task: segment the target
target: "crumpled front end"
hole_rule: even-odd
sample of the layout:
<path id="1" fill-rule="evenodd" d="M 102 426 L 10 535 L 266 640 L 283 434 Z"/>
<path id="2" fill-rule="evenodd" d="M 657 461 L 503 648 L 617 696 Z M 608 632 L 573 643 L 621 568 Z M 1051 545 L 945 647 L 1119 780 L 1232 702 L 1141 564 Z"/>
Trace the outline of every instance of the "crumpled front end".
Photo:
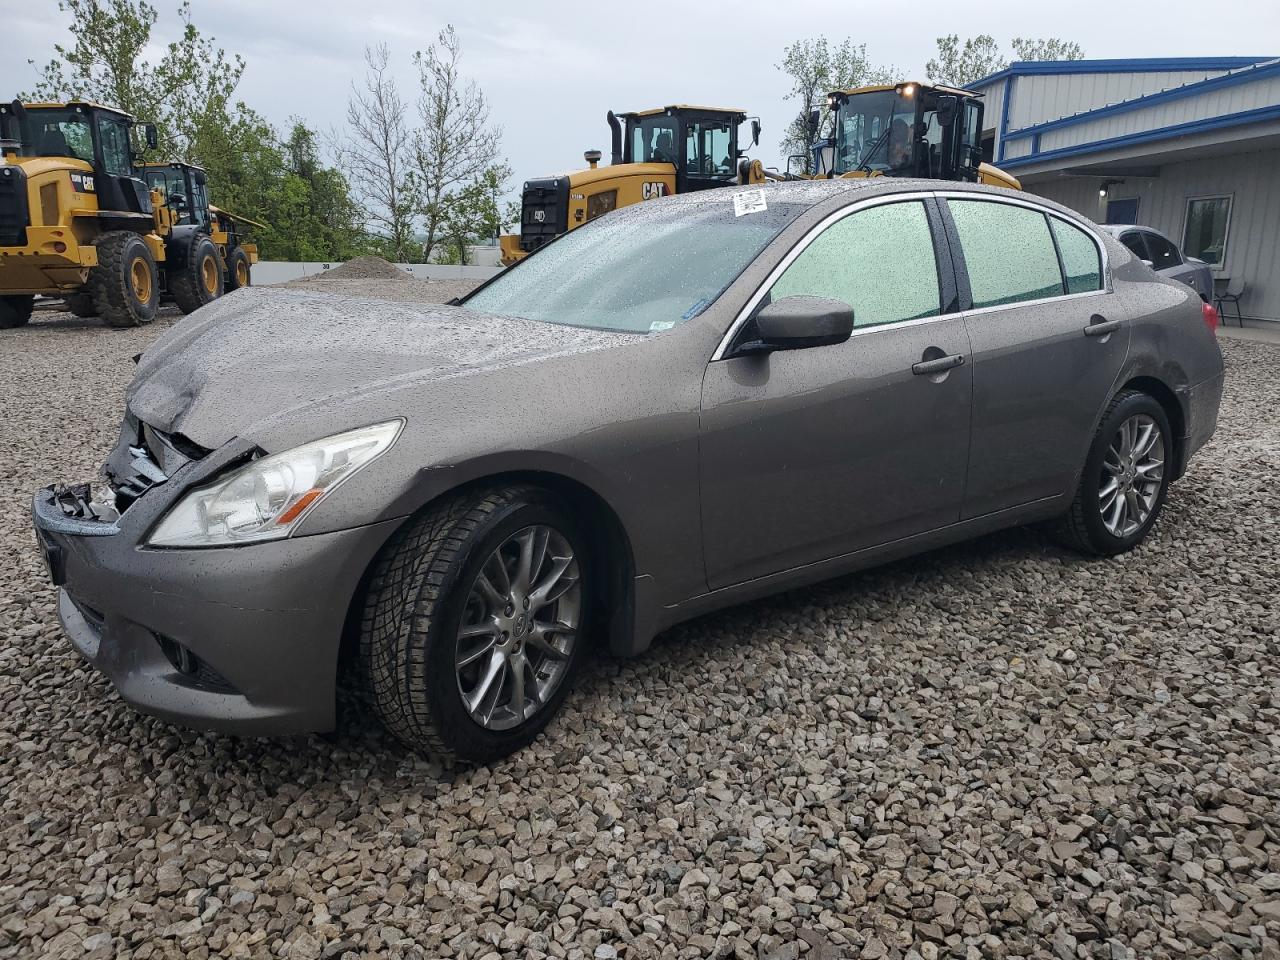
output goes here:
<path id="1" fill-rule="evenodd" d="M 251 455 L 252 449 L 238 443 L 210 452 L 128 417 L 100 479 L 91 483 L 50 485 L 34 494 L 33 524 L 53 582 L 59 589 L 58 614 L 74 649 L 112 682 L 123 698 L 141 711 L 191 726 L 247 734 L 284 734 L 332 729 L 337 656 L 344 624 L 360 575 L 395 526 L 391 522 L 326 534 L 237 547 L 174 550 L 147 547 L 146 535 L 182 492 Z"/>

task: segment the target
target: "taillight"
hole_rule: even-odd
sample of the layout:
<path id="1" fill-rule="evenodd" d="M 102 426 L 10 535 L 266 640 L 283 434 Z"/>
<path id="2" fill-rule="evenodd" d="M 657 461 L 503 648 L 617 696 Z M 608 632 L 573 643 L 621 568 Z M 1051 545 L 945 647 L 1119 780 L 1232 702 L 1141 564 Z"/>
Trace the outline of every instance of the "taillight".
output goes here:
<path id="1" fill-rule="evenodd" d="M 1202 302 L 1202 317 L 1205 323 L 1208 327 L 1215 335 L 1220 323 L 1219 313 L 1214 305 L 1208 302 Z"/>

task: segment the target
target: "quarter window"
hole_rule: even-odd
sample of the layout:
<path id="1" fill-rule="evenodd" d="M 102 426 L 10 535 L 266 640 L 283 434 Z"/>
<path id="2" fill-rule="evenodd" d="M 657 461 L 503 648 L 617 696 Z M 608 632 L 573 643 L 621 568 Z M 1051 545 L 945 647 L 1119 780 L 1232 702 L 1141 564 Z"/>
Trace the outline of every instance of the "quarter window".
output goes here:
<path id="1" fill-rule="evenodd" d="M 1090 236 L 1082 230 L 1055 217 L 1050 217 L 1050 224 L 1057 243 L 1065 277 L 1067 294 L 1098 290 L 1102 288 L 1101 261 L 1098 246 Z"/>
<path id="2" fill-rule="evenodd" d="M 1183 250 L 1188 257 L 1194 257 L 1216 266 L 1222 266 L 1225 260 L 1225 251 L 1230 219 L 1231 197 L 1194 198 L 1188 201 L 1183 243 Z"/>
<path id="3" fill-rule="evenodd" d="M 1150 258 L 1143 238 L 1143 234 L 1135 231 L 1124 234 L 1120 239 L 1121 244 L 1131 251 L 1137 257 L 1142 260 L 1149 260 Z"/>
<path id="4" fill-rule="evenodd" d="M 978 308 L 1040 299 L 1064 294 L 1063 278 L 1045 214 L 1037 210 L 1010 204 L 985 201 L 949 200 L 948 204 L 956 225 L 967 268 L 974 308 Z"/>
<path id="5" fill-rule="evenodd" d="M 848 303 L 854 310 L 855 326 L 862 327 L 938 315 L 940 311 L 939 280 L 928 219 L 923 203 L 911 201 L 882 205 L 859 211 L 836 222 L 810 243 L 775 283 L 770 292 L 771 300 L 798 295 L 824 297 Z"/>

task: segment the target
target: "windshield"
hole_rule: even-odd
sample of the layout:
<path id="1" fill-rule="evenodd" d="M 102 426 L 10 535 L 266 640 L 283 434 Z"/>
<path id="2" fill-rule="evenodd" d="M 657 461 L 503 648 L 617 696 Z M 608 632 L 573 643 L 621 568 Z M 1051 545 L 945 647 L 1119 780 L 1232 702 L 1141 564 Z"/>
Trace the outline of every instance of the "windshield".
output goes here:
<path id="1" fill-rule="evenodd" d="M 891 173 L 908 172 L 911 165 L 911 129 L 915 119 L 915 101 L 901 96 L 892 90 L 851 95 L 840 105 L 836 125 L 835 173 L 843 173 L 859 169 L 872 172 Z"/>
<path id="2" fill-rule="evenodd" d="M 654 201 L 609 214 L 566 234 L 464 301 L 474 310 L 558 324 L 643 334 L 667 329 L 696 316 L 712 303 L 754 258 L 804 207 L 767 201 L 767 208 L 734 216 L 747 203 L 734 204 L 735 195 L 763 204 L 769 192 L 753 191 L 718 191 L 714 198 L 704 194 L 695 203 Z"/>
<path id="3" fill-rule="evenodd" d="M 71 108 L 27 108 L 27 150 L 30 155 L 46 157 L 72 157 L 91 163 L 95 160 L 89 118 L 85 113 Z"/>

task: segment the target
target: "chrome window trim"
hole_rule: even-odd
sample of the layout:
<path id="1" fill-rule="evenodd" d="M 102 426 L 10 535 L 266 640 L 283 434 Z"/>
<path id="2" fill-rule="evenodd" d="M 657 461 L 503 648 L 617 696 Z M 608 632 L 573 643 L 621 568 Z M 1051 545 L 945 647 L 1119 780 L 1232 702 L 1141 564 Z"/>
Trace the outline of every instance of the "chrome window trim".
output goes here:
<path id="1" fill-rule="evenodd" d="M 895 202 L 922 201 L 931 198 L 940 200 L 965 199 L 1021 206 L 1061 220 L 1068 225 L 1081 230 L 1090 237 L 1099 252 L 1102 284 L 1101 289 L 984 307 L 903 321 L 876 324 L 854 329 L 850 337 L 892 328 L 911 326 L 1014 308 L 1108 294 L 1113 292 L 1109 260 L 1105 244 L 1091 224 L 1027 199 L 972 191 L 943 190 L 894 193 L 860 199 L 829 214 L 811 228 L 776 265 L 739 311 L 731 325 L 721 339 L 709 362 L 723 361 L 733 340 L 766 295 L 784 272 L 817 237 L 833 224 L 864 209 Z"/>

